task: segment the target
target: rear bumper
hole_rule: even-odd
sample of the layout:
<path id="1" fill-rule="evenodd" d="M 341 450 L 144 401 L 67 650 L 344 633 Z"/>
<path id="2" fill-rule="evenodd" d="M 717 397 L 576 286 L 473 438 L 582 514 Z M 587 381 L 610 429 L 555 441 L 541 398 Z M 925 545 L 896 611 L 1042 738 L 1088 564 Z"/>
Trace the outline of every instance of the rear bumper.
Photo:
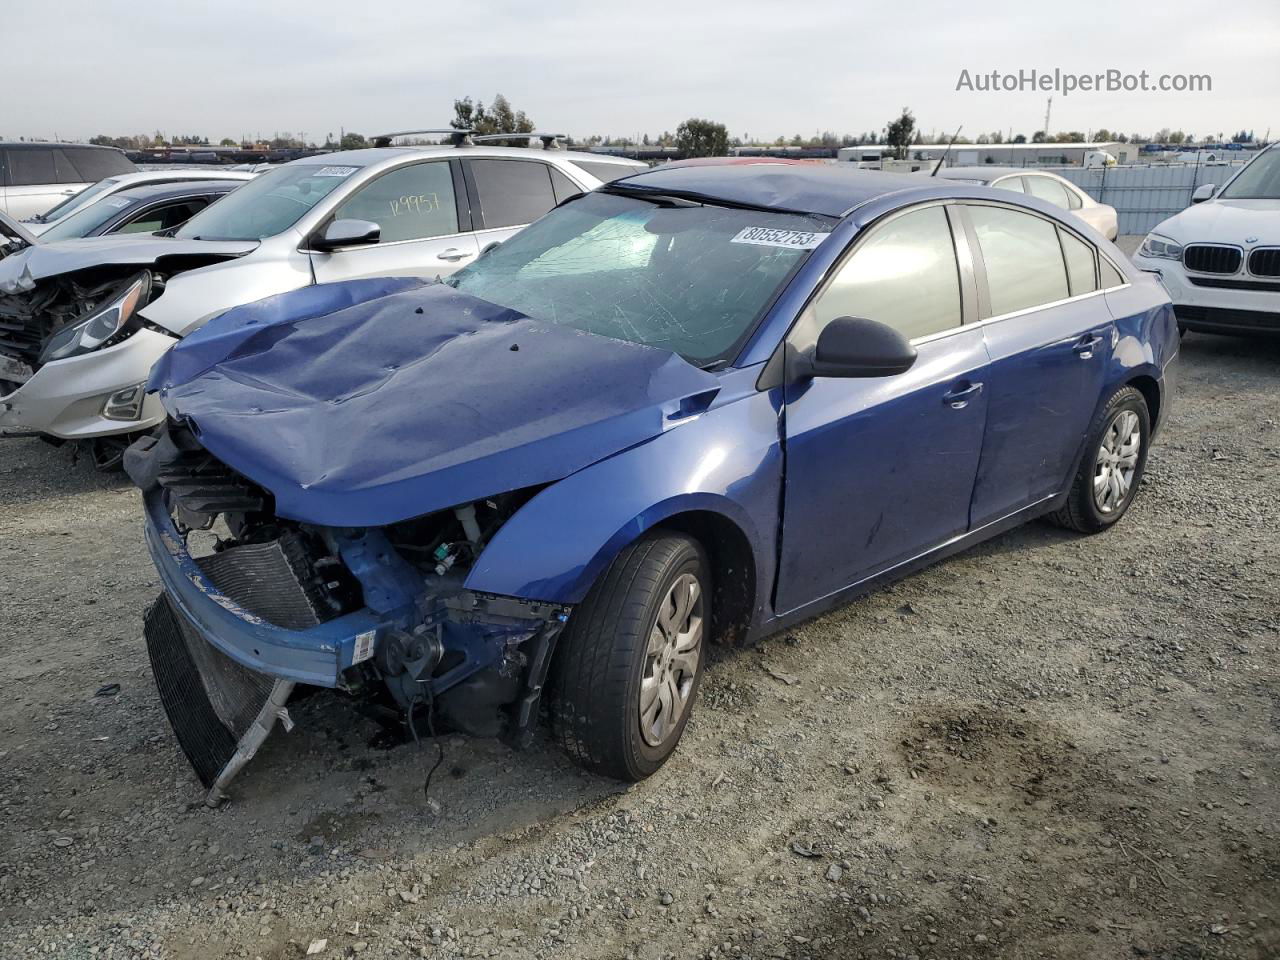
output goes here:
<path id="1" fill-rule="evenodd" d="M 245 609 L 215 587 L 188 551 L 166 508 L 162 489 L 154 489 L 144 494 L 146 542 L 172 608 L 203 640 L 243 666 L 266 675 L 324 687 L 337 687 L 341 673 L 356 663 L 357 649 L 366 660 L 384 634 L 408 626 L 411 611 L 379 617 L 367 607 L 309 628 L 298 630 L 275 626 Z"/>

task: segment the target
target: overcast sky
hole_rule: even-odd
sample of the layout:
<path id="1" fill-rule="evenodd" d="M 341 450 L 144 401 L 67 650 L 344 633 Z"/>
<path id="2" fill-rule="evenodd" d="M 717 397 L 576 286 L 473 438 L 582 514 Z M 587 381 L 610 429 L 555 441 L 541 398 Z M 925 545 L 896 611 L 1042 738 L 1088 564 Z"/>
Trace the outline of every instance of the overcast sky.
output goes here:
<path id="1" fill-rule="evenodd" d="M 1043 70 L 1210 74 L 1210 93 L 1075 93 L 1053 97 L 1052 130 L 1110 129 L 1146 133 L 1168 126 L 1206 136 L 1246 128 L 1280 137 L 1280 1 L 1234 0 L 1216 7 L 1201 0 L 1166 0 L 1142 4 L 1086 0 L 1051 5 L 1025 0 L 851 3 L 847 0 L 601 0 L 556 2 L 390 0 L 285 2 L 138 0 L 132 2 L 15 0 L 5 7 L 0 43 L 7 76 L 0 104 L 0 138 L 191 133 L 216 139 L 288 131 L 319 141 L 343 127 L 363 133 L 447 124 L 454 97 L 504 94 L 540 126 L 577 136 L 657 134 L 694 115 L 724 122 L 735 136 L 768 137 L 880 130 L 903 105 L 911 107 L 922 130 L 950 131 L 963 122 L 966 137 L 997 129 L 1029 134 L 1042 127 L 1047 93 L 957 93 L 960 72 Z"/>

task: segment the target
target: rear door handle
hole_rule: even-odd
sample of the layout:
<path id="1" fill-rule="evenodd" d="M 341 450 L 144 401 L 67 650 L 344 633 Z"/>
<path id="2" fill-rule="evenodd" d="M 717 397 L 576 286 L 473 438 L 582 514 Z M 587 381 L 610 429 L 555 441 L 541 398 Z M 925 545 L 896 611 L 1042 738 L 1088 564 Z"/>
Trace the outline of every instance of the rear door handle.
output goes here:
<path id="1" fill-rule="evenodd" d="M 450 262 L 456 262 L 467 257 L 471 256 L 471 253 L 454 248 L 448 248 L 438 254 L 438 259 Z"/>
<path id="2" fill-rule="evenodd" d="M 982 382 L 970 383 L 964 381 L 968 386 L 958 386 L 944 394 L 943 401 L 953 409 L 962 409 L 966 407 L 969 401 L 981 393 L 983 386 Z"/>
<path id="3" fill-rule="evenodd" d="M 1073 351 L 1083 359 L 1088 359 L 1092 357 L 1094 349 L 1102 342 L 1103 338 L 1101 335 L 1093 334 L 1084 336 L 1073 345 Z"/>

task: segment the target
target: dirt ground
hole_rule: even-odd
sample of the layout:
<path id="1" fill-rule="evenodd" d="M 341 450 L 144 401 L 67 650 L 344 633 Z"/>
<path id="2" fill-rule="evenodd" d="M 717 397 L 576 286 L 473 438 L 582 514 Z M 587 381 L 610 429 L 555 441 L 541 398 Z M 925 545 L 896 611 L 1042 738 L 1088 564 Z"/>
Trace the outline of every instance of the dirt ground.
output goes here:
<path id="1" fill-rule="evenodd" d="M 543 740 L 521 754 L 493 742 L 445 737 L 445 761 L 424 799 L 430 749 L 379 747 L 374 726 L 323 695 L 296 706 L 294 733 L 277 732 L 220 811 L 207 810 L 159 706 L 140 636 L 142 610 L 159 588 L 141 541 L 139 499 L 129 486 L 34 440 L 7 441 L 0 459 L 0 957 L 222 958 L 394 957 L 1107 958 L 1280 957 L 1280 496 L 1280 345 L 1191 335 L 1184 341 L 1179 397 L 1132 513 L 1111 533 L 1086 539 L 1034 523 L 750 650 L 717 651 L 680 751 L 656 777 L 628 790 L 580 772 Z"/>

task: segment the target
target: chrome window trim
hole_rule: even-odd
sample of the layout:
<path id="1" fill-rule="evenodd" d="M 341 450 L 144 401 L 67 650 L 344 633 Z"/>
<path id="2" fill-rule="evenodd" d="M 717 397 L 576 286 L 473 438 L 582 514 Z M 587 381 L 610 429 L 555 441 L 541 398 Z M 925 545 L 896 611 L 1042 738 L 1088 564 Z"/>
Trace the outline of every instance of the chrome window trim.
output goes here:
<path id="1" fill-rule="evenodd" d="M 1025 315 L 1066 305 L 1130 287 L 1131 283 L 1127 282 L 1123 284 L 1103 289 L 1099 289 L 1075 296 L 1049 302 L 976 321 L 955 329 L 911 340 L 913 346 L 939 340 L 958 332 L 1021 317 Z"/>

